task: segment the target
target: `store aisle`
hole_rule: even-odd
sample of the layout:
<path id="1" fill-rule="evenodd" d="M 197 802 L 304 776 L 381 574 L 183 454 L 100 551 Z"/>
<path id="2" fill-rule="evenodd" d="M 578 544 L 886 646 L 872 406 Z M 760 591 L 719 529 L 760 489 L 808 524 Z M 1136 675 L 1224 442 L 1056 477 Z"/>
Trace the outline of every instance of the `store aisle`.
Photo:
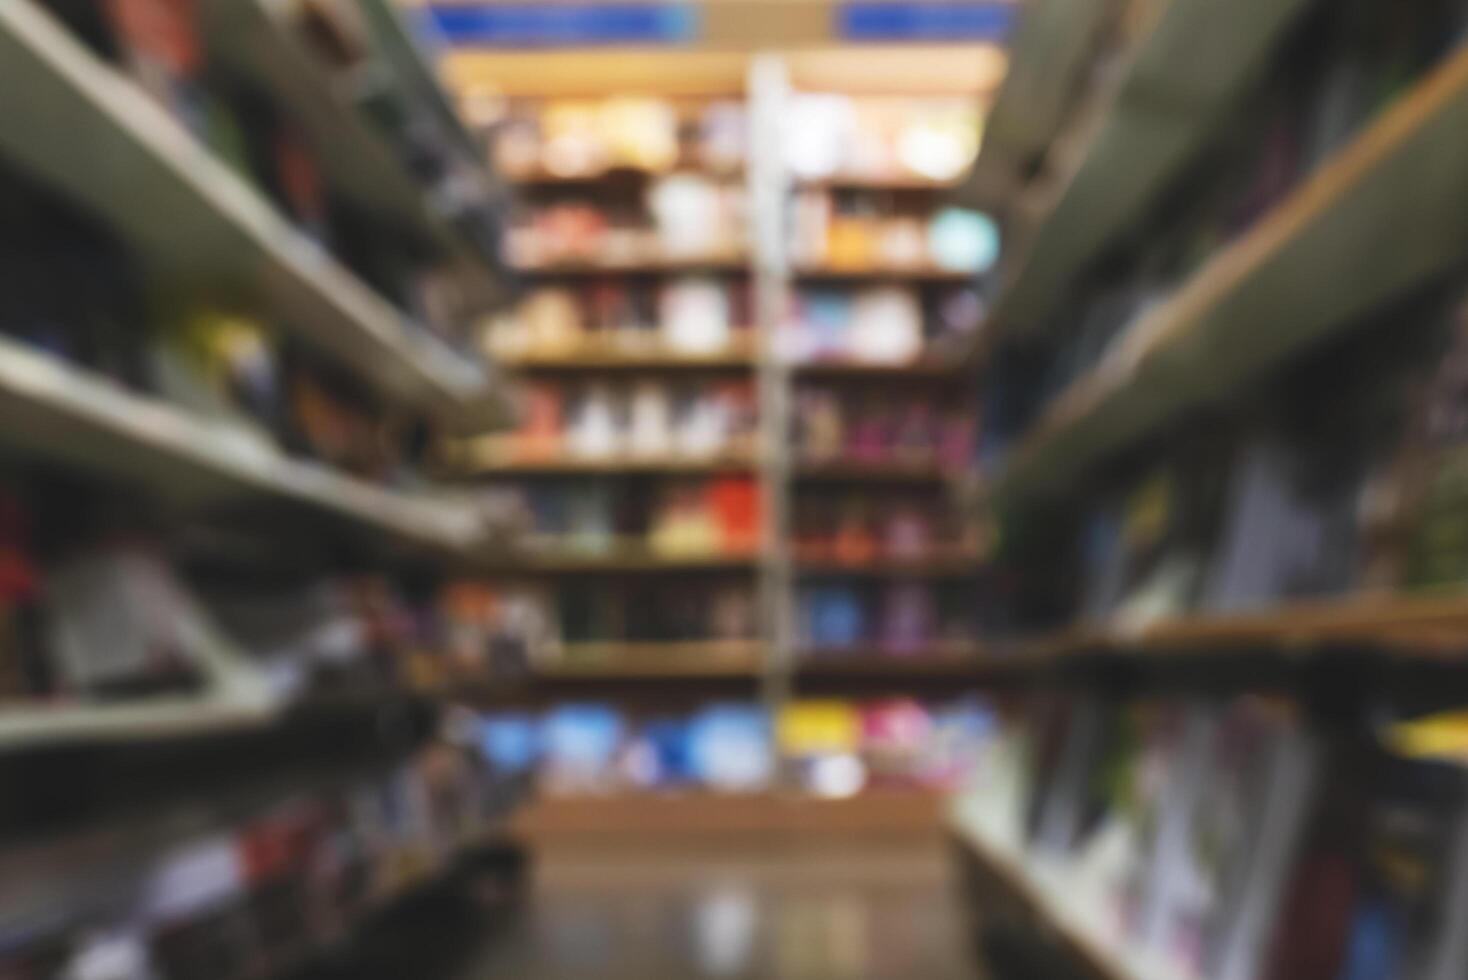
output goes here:
<path id="1" fill-rule="evenodd" d="M 538 856 L 532 889 L 523 919 L 488 943 L 484 953 L 454 980 L 605 978 L 609 980 L 671 980 L 711 978 L 769 978 L 773 980 L 848 978 L 949 980 L 977 976 L 962 933 L 945 853 L 937 842 L 812 849 L 808 840 L 782 846 L 739 845 L 697 850 L 653 842 L 636 845 L 554 845 Z"/>

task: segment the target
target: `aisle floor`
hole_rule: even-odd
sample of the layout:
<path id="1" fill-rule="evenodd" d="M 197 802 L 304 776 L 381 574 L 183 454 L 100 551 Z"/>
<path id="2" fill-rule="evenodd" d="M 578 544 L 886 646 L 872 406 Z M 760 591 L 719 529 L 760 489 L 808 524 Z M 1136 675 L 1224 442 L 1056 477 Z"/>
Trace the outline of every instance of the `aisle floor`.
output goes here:
<path id="1" fill-rule="evenodd" d="M 457 980 L 604 978 L 611 980 L 702 980 L 706 978 L 758 978 L 762 980 L 958 980 L 977 976 L 961 927 L 950 859 L 938 842 L 812 848 L 811 843 L 733 849 L 726 847 L 553 845 L 539 853 L 526 905 L 514 927 L 504 930 Z"/>

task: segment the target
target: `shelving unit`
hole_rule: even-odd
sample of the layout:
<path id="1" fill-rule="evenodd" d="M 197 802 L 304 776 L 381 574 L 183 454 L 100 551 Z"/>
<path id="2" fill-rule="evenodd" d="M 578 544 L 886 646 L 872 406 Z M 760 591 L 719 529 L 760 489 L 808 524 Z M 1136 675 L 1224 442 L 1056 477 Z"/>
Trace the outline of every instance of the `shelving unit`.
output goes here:
<path id="1" fill-rule="evenodd" d="M 1004 894 L 1040 934 L 1055 938 L 1067 954 L 1083 968 L 1085 975 L 1103 980 L 1191 980 L 1140 957 L 1100 935 L 1093 924 L 1074 910 L 1062 881 L 1042 878 L 1033 871 L 1033 858 L 1014 846 L 956 817 L 950 817 L 951 834 L 965 862 L 971 866 L 983 880 Z"/>
<path id="2" fill-rule="evenodd" d="M 571 576 L 575 575 L 680 574 L 690 573 L 752 570 L 759 560 L 759 555 L 717 552 L 663 553 L 633 544 L 617 545 L 610 551 L 584 552 L 544 549 L 517 554 L 511 566 L 504 570 L 508 574 Z"/>
<path id="3" fill-rule="evenodd" d="M 970 383 L 961 365 L 949 358 L 937 357 L 927 357 L 908 363 L 873 363 L 833 361 L 814 361 L 797 363 L 789 369 L 796 378 L 827 381 L 848 381 L 855 383 L 908 380 L 926 382 Z"/>
<path id="4" fill-rule="evenodd" d="M 37 787 L 33 797 L 13 793 L 0 808 L 0 831 L 10 840 L 40 838 L 148 815 L 150 808 L 171 808 L 228 794 L 255 796 L 293 772 L 298 785 L 332 767 L 357 767 L 375 760 L 400 758 L 432 733 L 438 707 L 429 701 L 399 694 L 380 697 L 307 704 L 287 710 L 233 710 L 217 705 L 158 704 L 29 711 L 7 708 L 0 720 L 0 776 L 7 785 Z M 45 775 L 66 772 L 64 784 Z"/>
<path id="5" fill-rule="evenodd" d="M 730 454 L 715 456 L 622 457 L 610 459 L 596 457 L 498 458 L 477 459 L 471 470 L 479 475 L 507 476 L 552 475 L 591 475 L 614 476 L 636 474 L 698 474 L 753 471 L 759 466 L 756 457 L 750 454 Z"/>
<path id="6" fill-rule="evenodd" d="M 756 359 L 755 352 L 747 347 L 737 346 L 727 350 L 709 353 L 691 353 L 668 349 L 619 349 L 611 346 L 589 345 L 587 349 L 526 355 L 500 359 L 499 363 L 504 369 L 522 374 L 621 372 L 746 372 L 754 369 Z"/>
<path id="7" fill-rule="evenodd" d="M 663 276 L 694 273 L 727 274 L 731 275 L 748 273 L 750 260 L 748 256 L 736 254 L 715 254 L 700 256 L 612 257 L 592 258 L 523 265 L 517 269 L 524 276 L 542 278 L 622 275 L 620 276 Z"/>
<path id="8" fill-rule="evenodd" d="M 967 284 L 973 279 L 973 273 L 928 264 L 918 265 L 860 266 L 826 265 L 808 265 L 792 267 L 790 277 L 797 280 L 843 282 L 883 281 Z"/>
<path id="9" fill-rule="evenodd" d="M 1169 420 L 1230 397 L 1294 357 L 1358 323 L 1360 317 L 1386 301 L 1453 268 L 1468 251 L 1468 233 L 1449 217 L 1468 204 L 1468 187 L 1459 177 L 1468 161 L 1468 54 L 1459 52 L 1390 108 L 1268 215 L 1215 256 L 1169 299 L 1136 324 L 1113 356 L 1056 398 L 987 489 L 999 500 L 1053 493 L 1088 467 L 1160 430 Z M 1301 289 L 1300 283 L 1331 283 L 1329 290 Z"/>
<path id="10" fill-rule="evenodd" d="M 493 269 L 496 256 L 480 254 L 454 227 L 452 217 L 430 193 L 424 191 L 386 140 L 373 130 L 371 122 L 341 96 L 345 81 L 329 75 L 269 0 L 211 0 L 201 8 L 209 45 L 234 72 L 255 81 L 296 114 L 309 135 L 329 181 L 361 208 L 385 214 L 400 227 L 454 258 L 456 270 L 486 303 L 502 298 L 505 285 Z"/>
<path id="11" fill-rule="evenodd" d="M 502 394 L 486 373 L 419 328 L 294 228 L 223 162 L 215 158 L 132 82 L 98 60 L 32 0 L 15 0 L 0 10 L 0 114 L 12 122 L 0 137 L 0 150 L 41 179 L 110 221 L 171 280 L 243 294 L 268 307 L 304 340 L 350 367 L 390 397 L 450 420 L 499 420 L 506 414 Z"/>
<path id="12" fill-rule="evenodd" d="M 105 371 L 172 393 L 178 388 L 79 352 L 61 330 L 53 352 L 22 322 L 0 341 L 0 439 L 7 456 L 7 553 L 27 576 L 46 581 L 44 604 L 6 593 L 4 618 L 36 615 L 77 650 L 6 629 L 0 733 L 0 896 L 11 938 L 4 959 L 30 973 L 31 944 L 94 927 L 93 914 L 139 914 L 148 882 L 182 848 L 206 838 L 228 853 L 238 835 L 290 803 L 359 790 L 390 772 L 411 782 L 405 763 L 437 738 L 442 707 L 458 692 L 423 693 L 381 665 L 322 686 L 313 651 L 291 639 L 267 653 L 240 639 L 196 575 L 195 561 L 231 575 L 256 576 L 260 551 L 316 585 L 362 575 L 400 599 L 394 577 L 422 574 L 430 586 L 503 558 L 477 501 L 441 489 L 402 489 L 296 456 L 298 430 L 202 408 L 214 390 L 174 401 L 125 386 Z M 509 394 L 490 370 L 420 327 L 294 226 L 223 158 L 212 153 L 122 70 L 111 68 L 38 2 L 0 3 L 0 155 L 31 179 L 110 228 L 147 269 L 149 312 L 167 313 L 175 299 L 248 310 L 310 348 L 310 361 L 397 425 L 430 421 L 448 431 L 482 431 L 510 415 Z M 445 200 L 420 187 L 414 172 L 277 16 L 271 0 L 211 0 L 200 7 L 218 63 L 260 88 L 312 135 L 330 190 L 384 220 L 422 251 L 444 258 L 481 305 L 503 300 L 507 283 Z M 86 618 L 62 600 L 65 562 L 106 561 L 108 549 L 145 551 L 158 574 L 129 591 L 91 564 L 79 573 L 118 650 L 65 618 Z M 450 871 L 456 853 L 493 839 L 491 826 L 463 838 L 360 906 L 335 909 L 344 918 L 375 915 L 409 890 Z M 349 921 L 257 954 L 252 975 L 308 964 L 323 931 L 338 939 Z M 40 518 L 26 506 L 54 484 L 65 487 L 62 514 Z M 32 548 L 25 538 L 74 520 L 77 541 Z M 348 642 L 367 643 L 345 602 L 333 612 Z M 113 331 L 134 327 L 120 308 L 104 323 L 62 325 Z M 407 47 L 393 61 L 432 76 Z M 426 835 L 405 831 L 391 843 L 423 847 Z M 482 168 L 479 152 L 460 129 L 465 158 Z M 127 659 L 133 655 L 168 667 L 149 673 Z M 246 544 L 221 533 L 197 550 L 224 521 Z M 431 111 L 453 117 L 440 91 Z M 291 614 L 316 614 L 304 597 Z M 322 458 L 340 458 L 301 436 Z M 137 503 L 138 515 L 110 513 Z M 158 937 L 144 931 L 139 951 Z M 160 631 L 144 636 L 141 618 Z"/>
<path id="13" fill-rule="evenodd" d="M 1195 614 L 1161 619 L 1139 628 L 1078 628 L 1028 642 L 1015 651 L 1019 658 L 1032 664 L 1082 658 L 1096 652 L 1111 651 L 1127 654 L 1163 654 L 1178 657 L 1244 650 L 1266 650 L 1282 657 L 1328 645 L 1382 649 L 1404 658 L 1460 657 L 1452 643 L 1438 654 L 1437 642 L 1468 626 L 1468 597 L 1456 589 L 1437 594 L 1407 595 L 1378 594 L 1287 604 L 1244 614 Z"/>
<path id="14" fill-rule="evenodd" d="M 346 522 L 360 533 L 439 554 L 469 556 L 480 545 L 484 530 L 477 514 L 467 505 L 377 487 L 318 465 L 291 460 L 261 435 L 224 422 L 200 418 L 157 399 L 131 393 L 114 384 L 18 342 L 0 339 L 0 410 L 6 421 L 0 428 L 0 441 L 45 459 L 136 484 L 160 496 L 190 503 L 215 503 L 256 499 L 274 500 Z"/>
<path id="15" fill-rule="evenodd" d="M 1036 329 L 1081 273 L 1153 204 L 1169 183 L 1215 136 L 1223 111 L 1261 70 L 1272 50 L 1307 4 L 1300 0 L 1235 4 L 1226 12 L 1204 0 L 1184 0 L 1153 14 L 1142 38 L 1118 58 L 1124 63 L 1082 112 L 1091 118 L 1071 121 L 1079 135 L 1050 152 L 1050 176 L 1022 189 L 996 171 L 1024 168 L 1054 137 L 1066 99 L 1065 79 L 1079 70 L 1079 60 L 1105 11 L 1098 4 L 1079 11 L 1067 3 L 1050 4 L 1020 38 L 1018 62 L 1036 75 L 1019 75 L 1000 98 L 986 151 L 976 166 L 973 183 L 1003 193 L 1022 195 L 1017 211 L 1036 216 L 1033 227 L 1016 231 L 1023 257 L 998 297 L 987 328 L 967 353 L 971 363 L 982 357 L 998 331 Z M 1020 119 L 1019 105 L 1024 105 L 1031 119 Z M 1052 69 L 1042 77 L 1037 65 Z"/>

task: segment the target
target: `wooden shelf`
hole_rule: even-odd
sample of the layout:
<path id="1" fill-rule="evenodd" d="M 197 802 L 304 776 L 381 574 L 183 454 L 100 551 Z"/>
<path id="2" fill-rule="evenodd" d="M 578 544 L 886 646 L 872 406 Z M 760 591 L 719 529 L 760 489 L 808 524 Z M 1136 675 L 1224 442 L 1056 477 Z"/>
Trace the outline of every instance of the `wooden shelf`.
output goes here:
<path id="1" fill-rule="evenodd" d="M 657 372 L 697 372 L 750 371 L 756 366 L 756 356 L 752 344 L 739 344 L 724 350 L 708 353 L 691 353 L 665 348 L 647 348 L 589 343 L 579 348 L 562 351 L 552 351 L 497 358 L 497 365 L 507 371 L 526 373 Z"/>
<path id="2" fill-rule="evenodd" d="M 570 277 L 624 275 L 643 275 L 654 276 L 698 273 L 741 274 L 751 270 L 751 257 L 742 254 L 715 254 L 704 256 L 651 256 L 622 259 L 580 259 L 521 265 L 514 267 L 519 275 L 531 277 Z"/>
<path id="3" fill-rule="evenodd" d="M 811 482 L 942 484 L 950 478 L 949 471 L 932 462 L 910 463 L 891 461 L 876 463 L 863 463 L 848 461 L 837 461 L 826 463 L 798 462 L 792 473 L 794 479 Z"/>
<path id="4" fill-rule="evenodd" d="M 562 575 L 683 574 L 693 572 L 749 572 L 754 570 L 761 558 L 755 553 L 721 553 L 664 554 L 639 545 L 623 544 L 603 552 L 580 552 L 563 549 L 529 549 L 506 557 L 503 571 L 511 574 Z"/>
<path id="5" fill-rule="evenodd" d="M 940 645 L 910 653 L 893 652 L 879 647 L 831 648 L 807 648 L 796 651 L 796 672 L 811 676 L 927 676 L 962 677 L 978 673 L 985 663 L 981 648 L 974 643 L 960 646 Z"/>
<path id="6" fill-rule="evenodd" d="M 1438 652 L 1459 660 L 1468 652 L 1468 592 L 1456 589 L 1417 595 L 1376 594 L 1310 602 L 1290 603 L 1252 613 L 1187 615 L 1161 620 L 1136 630 L 1099 627 L 1070 629 L 1024 644 L 1018 654 L 1032 663 L 1112 650 L 1180 656 L 1241 648 L 1261 648 L 1285 654 L 1326 644 L 1350 644 L 1394 646 L 1413 656 L 1431 656 Z"/>
<path id="7" fill-rule="evenodd" d="M 976 280 L 978 273 L 973 271 L 956 270 L 923 264 L 861 267 L 812 264 L 808 265 L 796 265 L 791 271 L 791 277 L 797 280 L 847 282 L 878 281 L 919 282 L 941 284 L 969 284 Z"/>
<path id="8" fill-rule="evenodd" d="M 1468 53 L 1461 50 L 1410 92 L 1381 113 L 1371 125 L 1262 220 L 1222 250 L 1168 300 L 1136 322 L 1101 366 L 1062 393 L 1018 446 L 989 489 L 1002 501 L 1060 491 L 1095 463 L 1148 437 L 1189 411 L 1236 397 L 1240 391 L 1311 347 L 1359 323 L 1361 317 L 1408 290 L 1452 270 L 1468 252 L 1468 224 L 1454 219 L 1468 208 Z"/>
<path id="9" fill-rule="evenodd" d="M 747 175 L 741 170 L 715 170 L 696 164 L 680 164 L 666 171 L 657 172 L 628 166 L 610 167 L 599 171 L 574 174 L 560 174 L 541 169 L 505 174 L 508 183 L 518 188 L 586 188 L 600 185 L 641 184 L 671 176 L 691 175 L 714 181 L 731 182 L 744 181 Z"/>
<path id="10" fill-rule="evenodd" d="M 794 571 L 798 576 L 813 577 L 929 578 L 952 578 L 976 575 L 981 570 L 982 560 L 977 554 L 948 554 L 915 559 L 878 558 L 867 562 L 854 563 L 831 560 L 827 561 L 795 560 Z"/>
<path id="11" fill-rule="evenodd" d="M 1036 328 L 1065 296 L 1071 284 L 1105 249 L 1142 218 L 1215 133 L 1228 108 L 1260 74 L 1277 44 L 1307 5 L 1303 0 L 1246 0 L 1222 8 L 1208 0 L 1180 0 L 1167 6 L 1145 37 L 1128 56 L 1113 97 L 1096 107 L 1100 118 L 1078 128 L 1088 137 L 1072 155 L 1076 162 L 1050 160 L 1059 175 L 1033 191 L 1021 210 L 1041 214 L 1037 228 L 1020 238 L 1029 240 L 990 317 L 1003 330 Z M 1060 4 L 1061 10 L 1072 14 L 1070 24 L 1050 23 L 1062 59 L 1080 53 L 1073 30 L 1098 15 L 1074 10 L 1074 4 Z M 996 111 L 995 155 L 1006 157 L 1005 144 L 1012 141 L 1023 152 L 1026 121 L 1013 118 L 1019 106 L 1007 112 Z M 1008 158 L 1011 166 L 1026 167 L 1036 148 Z M 1043 87 L 1018 78 L 1020 98 Z M 977 343 L 971 353 L 977 358 L 984 348 Z M 979 173 L 992 165 L 981 157 Z M 1001 109 L 1010 109 L 1001 95 Z"/>
<path id="12" fill-rule="evenodd" d="M 973 378 L 957 360 L 945 358 L 928 357 L 914 361 L 894 364 L 828 360 L 802 362 L 792 365 L 791 370 L 799 379 L 830 381 L 850 380 L 854 382 L 899 380 L 972 382 Z"/>
<path id="13" fill-rule="evenodd" d="M 945 193 L 959 187 L 959 180 L 937 180 L 916 175 L 863 175 L 854 174 L 837 174 L 825 177 L 808 179 L 795 179 L 796 187 L 800 189 L 822 189 L 837 190 Z"/>
<path id="14" fill-rule="evenodd" d="M 383 489 L 315 464 L 289 459 L 263 436 L 231 424 L 203 419 L 155 398 L 132 393 L 105 379 L 16 341 L 0 338 L 0 442 L 32 455 L 135 484 L 167 498 L 189 504 L 250 500 L 276 500 L 343 520 L 364 533 L 421 549 L 466 554 L 481 540 L 482 528 L 475 510 L 467 505 Z"/>
<path id="15" fill-rule="evenodd" d="M 665 839 L 746 834 L 843 836 L 941 834 L 943 799 L 938 793 L 916 790 L 870 790 L 851 798 L 830 800 L 804 796 L 768 794 L 721 794 L 695 791 L 682 793 L 623 793 L 601 796 L 543 796 L 527 805 L 511 821 L 515 835 L 534 841 L 570 837 L 621 837 L 654 836 Z"/>
<path id="16" fill-rule="evenodd" d="M 598 458 L 553 457 L 542 458 L 478 459 L 472 464 L 472 472 L 482 476 L 522 476 L 591 475 L 612 477 L 645 474 L 684 474 L 737 473 L 752 472 L 757 466 L 757 460 L 750 454 L 727 454 L 713 457 L 632 457 Z"/>
<path id="17" fill-rule="evenodd" d="M 742 677 L 758 674 L 762 668 L 764 645 L 755 641 L 713 640 L 709 641 L 621 642 L 580 642 L 563 644 L 559 659 L 540 668 L 537 673 L 541 678 L 562 679 L 619 678 L 626 679 L 724 677 Z"/>
<path id="18" fill-rule="evenodd" d="M 0 131 L 0 150 L 37 177 L 114 224 L 166 276 L 195 294 L 202 289 L 249 296 L 305 341 L 353 368 L 388 396 L 451 419 L 471 414 L 498 419 L 507 411 L 483 370 L 413 324 L 288 222 L 224 162 L 214 157 L 132 81 L 94 57 L 71 33 L 31 0 L 0 3 L 0 113 L 8 122 Z"/>

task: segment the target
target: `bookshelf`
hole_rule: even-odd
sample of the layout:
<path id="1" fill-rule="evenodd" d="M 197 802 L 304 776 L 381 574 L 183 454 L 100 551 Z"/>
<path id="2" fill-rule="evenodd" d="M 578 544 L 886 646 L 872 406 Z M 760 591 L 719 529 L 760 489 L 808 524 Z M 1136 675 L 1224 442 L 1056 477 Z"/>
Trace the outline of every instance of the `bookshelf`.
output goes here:
<path id="1" fill-rule="evenodd" d="M 1097 369 L 1060 394 L 987 488 L 998 498 L 1051 492 L 1096 463 L 1145 439 L 1169 420 L 1223 400 L 1354 324 L 1381 304 L 1448 271 L 1468 249 L 1468 237 L 1447 217 L 1468 199 L 1454 168 L 1468 157 L 1468 56 L 1459 52 L 1403 96 L 1251 229 L 1214 256 L 1167 301 L 1132 327 L 1125 344 Z M 1324 294 L 1294 284 L 1320 282 L 1337 284 Z"/>
<path id="2" fill-rule="evenodd" d="M 792 82 L 791 59 L 774 55 L 752 59 L 742 90 L 703 102 L 737 104 L 744 114 L 745 159 L 713 166 L 680 135 L 678 153 L 649 166 L 621 160 L 616 147 L 587 147 L 578 172 L 550 172 L 543 141 L 535 161 L 513 100 L 506 113 L 511 182 L 526 193 L 511 249 L 530 294 L 524 327 L 505 329 L 502 364 L 527 385 L 562 386 L 554 415 L 566 435 L 587 404 L 608 395 L 635 415 L 637 401 L 651 385 L 681 386 L 684 403 L 700 396 L 697 385 L 751 384 L 753 392 L 753 449 L 710 464 L 616 453 L 601 460 L 568 460 L 546 443 L 471 447 L 456 461 L 477 479 L 528 489 L 536 513 L 562 511 L 537 493 L 607 492 L 626 513 L 701 475 L 741 475 L 757 483 L 762 504 L 756 548 L 734 555 L 663 557 L 613 536 L 598 553 L 567 561 L 559 554 L 529 559 L 512 574 L 556 590 L 596 575 L 666 582 L 669 596 L 707 571 L 743 576 L 756 597 L 759 623 L 746 658 L 711 657 L 690 644 L 686 663 L 649 655 L 636 644 L 607 643 L 594 658 L 579 641 L 536 667 L 519 697 L 538 705 L 575 692 L 622 705 L 664 702 L 681 680 L 694 704 L 714 693 L 755 695 L 772 718 L 797 697 L 848 692 L 893 698 L 905 694 L 949 698 L 964 682 L 957 661 L 974 647 L 925 642 L 908 657 L 893 655 L 877 636 L 840 653 L 855 681 L 844 680 L 839 664 L 804 664 L 798 622 L 801 591 L 859 589 L 877 617 L 881 595 L 903 586 L 948 599 L 983 563 L 968 550 L 946 549 L 946 524 L 911 561 L 876 557 L 860 564 L 797 560 L 792 547 L 798 498 L 865 502 L 886 518 L 889 504 L 913 507 L 940 525 L 950 473 L 933 433 L 919 434 L 911 453 L 835 454 L 819 464 L 805 462 L 795 440 L 797 401 L 808 386 L 823 386 L 859 400 L 889 386 L 911 401 L 939 389 L 945 408 L 958 405 L 973 380 L 946 346 L 925 343 L 934 334 L 953 340 L 928 308 L 974 281 L 975 273 L 939 263 L 927 235 L 955 181 L 906 172 L 893 156 L 884 170 L 807 179 L 794 174 L 784 156 L 782 127 L 800 93 Z M 908 356 L 861 349 L 854 360 L 850 351 L 803 354 L 784 349 L 796 334 L 816 333 L 794 313 L 796 299 L 809 290 L 850 297 L 884 290 L 909 296 L 918 313 Z M 876 200 L 870 240 L 901 223 L 905 247 L 854 261 L 792 251 L 787 216 L 798 194 Z M 710 197 L 742 186 L 743 228 L 704 237 L 744 244 L 701 254 L 690 245 L 682 257 L 662 250 L 663 226 L 654 206 L 660 186 L 684 180 L 707 182 Z M 727 333 L 742 340 L 704 355 L 679 353 L 667 340 L 673 322 L 654 295 L 689 273 L 728 292 Z M 852 88 L 852 100 L 911 100 L 935 116 L 934 102 L 969 99 L 967 90 L 933 84 L 899 96 Z M 696 97 L 670 93 L 659 100 L 677 112 L 684 135 L 709 124 Z M 576 112 L 592 112 L 595 100 L 585 93 L 554 122 L 546 115 L 524 129 L 541 140 Z M 556 103 L 554 90 L 541 101 L 524 94 L 525 116 Z M 548 321 L 547 308 L 576 323 L 574 330 Z M 555 293 L 557 302 L 535 306 L 536 294 Z M 648 215 L 629 217 L 644 197 Z"/>
<path id="3" fill-rule="evenodd" d="M 1068 72 L 1075 71 L 1105 12 L 1062 3 L 1029 20 L 1017 40 L 1018 75 L 1008 83 L 995 108 L 986 148 L 962 193 L 989 203 L 1000 197 L 1020 198 L 1015 210 L 1024 215 L 1016 234 L 1021 255 L 994 304 L 987 332 L 1036 329 L 1085 267 L 1121 236 L 1216 132 L 1223 111 L 1260 72 L 1276 44 L 1307 6 L 1299 0 L 1237 4 L 1226 13 L 1202 0 L 1189 0 L 1143 16 L 1135 41 L 1120 40 L 1110 70 L 1077 110 L 1063 88 Z M 1044 157 L 1049 174 L 1023 189 L 1001 174 L 1021 161 Z M 968 352 L 969 363 L 978 364 L 991 341 L 977 339 Z M 1041 79 L 1036 65 L 1044 65 L 1052 72 Z M 1210 38 L 1201 50 L 1197 38 Z"/>
<path id="4" fill-rule="evenodd" d="M 0 111 L 12 121 L 0 146 L 9 158 L 111 222 L 168 275 L 187 282 L 241 292 L 276 313 L 307 342 L 366 377 L 386 396 L 447 418 L 502 419 L 507 409 L 502 392 L 481 369 L 417 326 L 294 228 L 221 160 L 215 158 L 132 82 L 96 58 L 32 0 L 19 0 L 0 11 Z M 171 215 L 168 223 L 154 220 L 159 213 Z"/>
<path id="5" fill-rule="evenodd" d="M 385 213 L 395 224 L 425 244 L 451 255 L 457 270 L 486 303 L 503 298 L 504 280 L 495 270 L 499 256 L 483 253 L 456 228 L 452 211 L 432 192 L 424 189 L 360 110 L 341 97 L 343 79 L 331 76 L 266 0 L 248 0 L 236 3 L 215 0 L 202 6 L 205 37 L 228 69 L 259 84 L 296 112 L 312 137 L 312 145 L 329 180 L 360 207 Z"/>
<path id="6" fill-rule="evenodd" d="M 117 385 L 18 342 L 0 339 L 0 401 L 7 424 L 0 428 L 0 441 L 43 459 L 75 466 L 89 473 L 133 483 L 158 496 L 195 505 L 252 499 L 275 500 L 314 514 L 330 516 L 354 528 L 355 534 L 462 560 L 481 554 L 487 530 L 471 507 L 453 501 L 376 486 L 316 464 L 290 459 L 258 432 L 201 417 L 156 398 L 131 393 Z"/>
<path id="7" fill-rule="evenodd" d="M 355 4 L 390 42 L 393 71 L 370 80 L 398 102 L 404 124 L 435 117 L 465 170 L 456 196 L 411 167 L 395 135 L 283 20 L 290 13 L 268 1 L 198 3 L 199 35 L 169 39 L 208 50 L 210 81 L 248 81 L 263 116 L 248 116 L 209 85 L 196 92 L 237 143 L 190 125 L 106 47 L 122 28 L 98 5 L 70 5 L 64 20 L 32 0 L 0 4 L 0 154 L 7 202 L 29 190 L 41 220 L 7 222 L 9 254 L 99 256 L 85 288 L 115 277 L 128 287 L 95 289 L 89 304 L 69 308 L 138 355 L 124 364 L 75 342 L 86 324 L 59 316 L 46 338 L 8 320 L 0 346 L 0 428 L 7 566 L 44 584 L 44 609 L 21 592 L 6 592 L 3 617 L 44 615 L 46 638 L 5 630 L 1 699 L 0 798 L 0 903 L 22 923 L 5 960 L 46 974 L 74 969 L 44 957 L 85 947 L 102 892 L 112 914 L 147 920 L 182 850 L 206 846 L 228 856 L 279 817 L 284 803 L 329 809 L 355 793 L 380 792 L 411 808 L 424 786 L 421 765 L 458 690 L 422 691 L 401 662 L 322 686 L 311 649 L 287 643 L 262 656 L 258 607 L 233 619 L 221 607 L 240 594 L 209 593 L 201 578 L 253 578 L 291 593 L 283 602 L 302 625 L 322 611 L 304 594 L 357 582 L 396 597 L 414 574 L 430 594 L 513 549 L 473 498 L 421 480 L 410 444 L 423 431 L 480 432 L 508 421 L 513 397 L 489 363 L 440 335 L 507 299 L 510 284 L 485 241 L 494 224 L 493 180 L 390 4 Z M 453 810 L 427 802 L 421 823 L 390 828 L 356 855 L 366 894 L 333 896 L 324 922 L 287 907 L 275 922 L 288 939 L 235 927 L 222 937 L 194 914 L 178 916 L 211 951 L 213 975 L 226 963 L 263 976 L 315 964 L 400 897 L 453 873 L 462 857 L 496 837 L 499 816 L 475 804 Z M 280 135 L 282 118 L 311 131 L 295 164 L 415 251 L 393 270 L 425 279 L 403 286 L 351 252 L 287 202 L 230 152 Z M 206 330 L 169 319 L 187 304 L 239 313 L 235 336 L 258 340 L 255 378 L 281 383 L 257 403 L 211 388 L 204 363 L 168 362 L 166 330 Z M 302 385 L 330 376 L 340 388 L 315 387 L 315 410 L 346 426 L 378 424 L 381 458 L 332 452 L 312 440 L 284 389 L 286 349 Z M 348 674 L 368 656 L 360 605 L 337 605 Z M 88 632 L 68 574 L 77 570 L 110 605 L 103 631 Z M 153 919 L 130 948 L 144 974 L 168 972 Z M 466 301 L 439 317 L 425 300 L 440 273 Z M 454 792 L 487 793 L 490 781 L 453 776 Z M 347 818 L 328 830 L 344 840 L 364 829 Z M 64 547 L 30 545 L 63 524 Z M 168 666 L 128 662 L 130 644 Z M 398 635 L 372 653 L 403 654 Z M 243 885 L 231 902 L 257 901 Z M 425 648 L 417 665 L 443 656 Z M 411 76 L 413 95 L 393 86 Z"/>

